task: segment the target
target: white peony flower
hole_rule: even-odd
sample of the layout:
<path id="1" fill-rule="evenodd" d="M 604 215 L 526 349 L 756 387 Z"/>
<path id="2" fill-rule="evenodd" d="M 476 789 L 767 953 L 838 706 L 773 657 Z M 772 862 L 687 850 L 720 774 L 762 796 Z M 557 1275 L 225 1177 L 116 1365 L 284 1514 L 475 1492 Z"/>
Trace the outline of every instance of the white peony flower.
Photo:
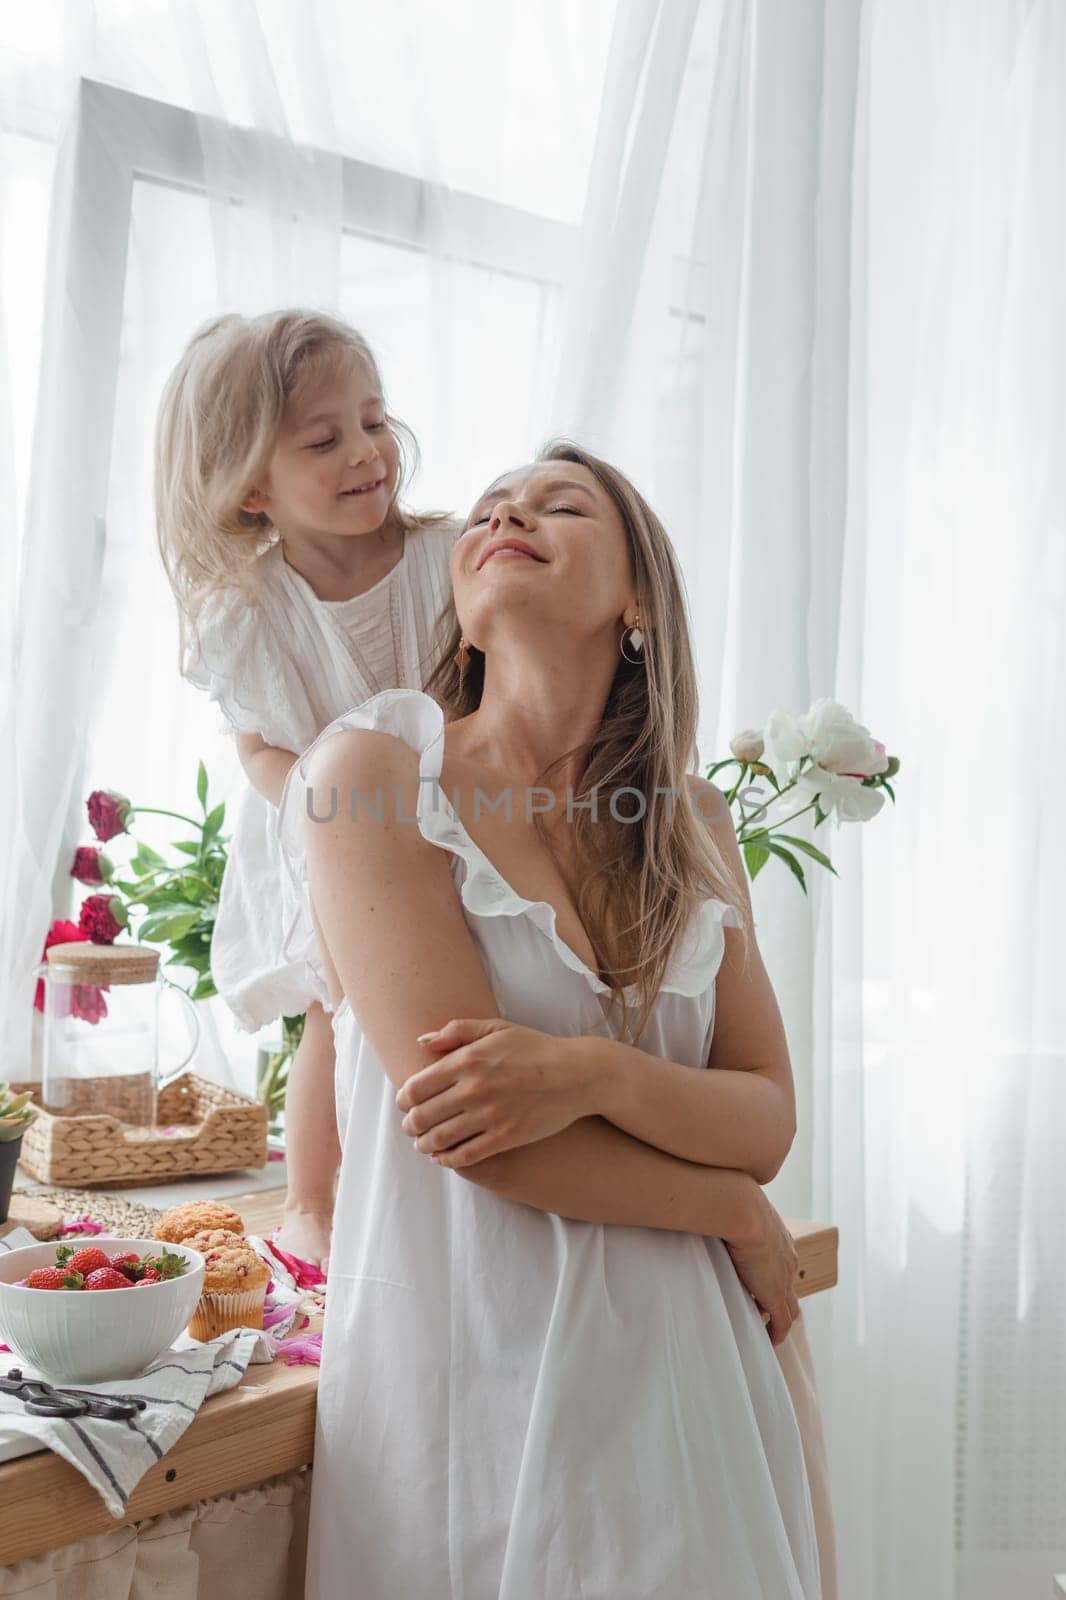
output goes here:
<path id="1" fill-rule="evenodd" d="M 792 780 L 800 763 L 808 753 L 808 740 L 798 720 L 790 713 L 776 708 L 768 717 L 763 730 L 764 750 L 761 758 L 772 770 L 779 784 L 783 786 Z"/>
<path id="2" fill-rule="evenodd" d="M 800 765 L 806 757 L 826 773 L 860 778 L 885 772 L 889 764 L 884 745 L 871 737 L 868 729 L 857 723 L 845 706 L 829 699 L 819 699 L 800 719 L 778 708 L 771 713 L 764 728 L 764 760 L 772 769 L 781 786 L 795 780 Z"/>
<path id="3" fill-rule="evenodd" d="M 828 772 L 819 766 L 813 766 L 799 776 L 796 783 L 796 791 L 818 796 L 823 811 L 835 815 L 837 822 L 869 820 L 878 813 L 884 804 L 884 795 L 880 790 L 865 787 L 859 777 Z"/>
<path id="4" fill-rule="evenodd" d="M 764 746 L 763 736 L 755 729 L 747 729 L 737 734 L 730 743 L 731 752 L 737 760 L 750 764 L 757 762 L 762 758 Z"/>
<path id="5" fill-rule="evenodd" d="M 862 777 L 884 773 L 889 763 L 884 745 L 872 739 L 869 730 L 856 722 L 845 706 L 829 699 L 819 699 L 798 723 L 807 742 L 807 751 L 816 765 L 829 772 Z"/>

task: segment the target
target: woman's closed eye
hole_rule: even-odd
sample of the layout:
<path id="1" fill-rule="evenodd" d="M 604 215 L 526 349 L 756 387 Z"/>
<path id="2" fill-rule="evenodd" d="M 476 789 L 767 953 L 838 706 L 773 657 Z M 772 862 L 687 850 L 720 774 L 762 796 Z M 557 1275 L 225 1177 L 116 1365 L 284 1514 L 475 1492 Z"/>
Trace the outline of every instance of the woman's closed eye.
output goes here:
<path id="1" fill-rule="evenodd" d="M 558 505 L 547 508 L 548 514 L 567 513 L 577 516 L 583 515 L 579 508 L 566 505 Z M 489 521 L 490 513 L 486 512 L 470 522 L 467 527 L 473 528 Z"/>

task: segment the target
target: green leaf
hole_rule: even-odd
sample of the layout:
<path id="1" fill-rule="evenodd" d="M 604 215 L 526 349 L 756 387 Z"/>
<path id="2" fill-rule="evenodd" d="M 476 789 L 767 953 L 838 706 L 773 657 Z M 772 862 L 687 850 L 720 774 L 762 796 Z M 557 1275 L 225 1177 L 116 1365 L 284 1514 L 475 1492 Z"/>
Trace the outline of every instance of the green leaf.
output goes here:
<path id="1" fill-rule="evenodd" d="M 206 803 L 208 788 L 208 779 L 205 765 L 201 759 L 198 767 L 197 784 L 196 789 L 197 797 L 202 809 L 206 812 Z"/>
<path id="2" fill-rule="evenodd" d="M 201 851 L 201 847 L 199 843 L 190 841 L 178 841 L 174 843 L 173 848 L 187 855 L 195 857 L 199 855 Z"/>
<path id="3" fill-rule="evenodd" d="M 201 977 L 191 992 L 191 998 L 195 1001 L 212 997 L 218 993 L 209 974 Z"/>
<path id="4" fill-rule="evenodd" d="M 882 787 L 887 791 L 891 798 L 893 803 L 895 803 L 896 797 L 891 784 L 886 781 L 884 781 Z"/>
<path id="5" fill-rule="evenodd" d="M 771 840 L 768 847 L 776 856 L 785 861 L 796 878 L 805 894 L 807 893 L 803 870 L 799 863 L 792 854 L 775 841 Z"/>
<path id="6" fill-rule="evenodd" d="M 146 891 L 139 897 L 148 912 L 156 912 L 177 907 L 191 909 L 191 905 L 187 902 L 179 884 L 169 882 Z"/>
<path id="7" fill-rule="evenodd" d="M 720 770 L 733 765 L 741 766 L 742 765 L 735 757 L 730 757 L 716 762 L 708 767 L 704 775 L 707 779 L 712 780 Z"/>
<path id="8" fill-rule="evenodd" d="M 171 912 L 156 914 L 145 919 L 138 928 L 138 938 L 155 942 L 167 942 L 176 937 L 181 937 L 189 931 L 198 919 L 199 911 L 193 911 L 175 915 Z"/>
<path id="9" fill-rule="evenodd" d="M 797 837 L 779 833 L 776 837 L 790 844 L 818 862 L 839 877 L 828 856 L 807 841 Z"/>
<path id="10" fill-rule="evenodd" d="M 742 841 L 742 847 L 749 876 L 753 882 L 769 858 L 770 852 L 769 848 L 762 844 L 749 841 Z"/>
<path id="11" fill-rule="evenodd" d="M 205 843 L 219 833 L 224 819 L 225 809 L 225 803 L 223 802 L 213 809 L 207 816 L 204 823 L 204 837 Z"/>
<path id="12" fill-rule="evenodd" d="M 137 872 L 151 871 L 166 867 L 167 863 L 164 857 L 143 842 L 138 842 L 136 852 L 131 862 Z"/>
<path id="13" fill-rule="evenodd" d="M 143 882 L 130 882 L 114 879 L 111 886 L 126 896 L 128 900 L 139 901 L 144 886 Z"/>

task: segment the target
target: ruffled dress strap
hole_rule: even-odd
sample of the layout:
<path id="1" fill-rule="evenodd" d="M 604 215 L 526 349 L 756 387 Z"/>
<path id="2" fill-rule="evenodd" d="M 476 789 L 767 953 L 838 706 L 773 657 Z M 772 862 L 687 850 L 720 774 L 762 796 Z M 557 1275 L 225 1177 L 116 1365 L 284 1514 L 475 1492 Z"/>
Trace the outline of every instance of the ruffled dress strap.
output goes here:
<path id="1" fill-rule="evenodd" d="M 306 689 L 289 650 L 281 643 L 264 607 L 233 586 L 215 592 L 204 605 L 182 659 L 182 675 L 195 686 L 206 691 L 222 712 L 228 729 L 259 734 L 269 745 L 298 750 L 317 725 Z"/>
<path id="2" fill-rule="evenodd" d="M 610 995 L 611 989 L 558 935 L 556 908 L 547 901 L 530 901 L 519 895 L 475 842 L 452 807 L 440 783 L 444 751 L 444 711 L 430 696 L 419 690 L 391 690 L 377 695 L 333 721 L 290 769 L 277 813 L 279 837 L 295 893 L 305 896 L 307 872 L 303 833 L 307 769 L 313 752 L 328 738 L 346 729 L 360 727 L 388 733 L 403 740 L 418 754 L 420 783 L 416 814 L 421 834 L 429 842 L 450 853 L 462 866 L 456 882 L 466 911 L 475 918 L 524 917 L 551 944 L 560 962 L 587 982 L 596 995 Z M 695 997 L 705 992 L 714 981 L 724 953 L 724 927 L 742 925 L 738 909 L 718 898 L 705 898 L 679 942 L 659 991 Z"/>

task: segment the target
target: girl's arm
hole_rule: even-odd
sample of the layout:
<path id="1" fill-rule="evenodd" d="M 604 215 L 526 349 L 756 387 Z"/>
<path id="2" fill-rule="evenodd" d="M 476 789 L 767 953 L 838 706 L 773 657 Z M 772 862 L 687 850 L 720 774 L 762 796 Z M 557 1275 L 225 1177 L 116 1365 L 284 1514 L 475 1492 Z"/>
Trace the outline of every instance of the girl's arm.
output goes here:
<path id="1" fill-rule="evenodd" d="M 327 973 L 334 1005 L 344 993 L 391 1081 L 399 1088 L 426 1060 L 417 1038 L 455 1016 L 499 1017 L 498 1009 L 460 905 L 446 853 L 424 839 L 415 822 L 419 766 L 414 752 L 399 740 L 378 731 L 349 729 L 326 740 L 310 759 L 305 788 L 313 792 L 313 816 L 332 820 L 313 821 L 300 794 L 312 904 L 322 947 L 331 959 Z M 719 1171 L 657 1149 L 594 1115 L 534 1143 L 500 1152 L 460 1172 L 464 1178 L 516 1201 L 572 1219 L 664 1228 L 742 1241 L 766 1228 L 766 1202 L 753 1178 L 740 1171 Z M 382 805 L 380 822 L 371 807 L 350 805 L 353 790 L 367 796 L 379 790 L 397 803 Z"/>
<path id="2" fill-rule="evenodd" d="M 267 744 L 259 734 L 237 731 L 236 736 L 237 748 L 242 767 L 252 786 L 275 806 L 279 803 L 286 776 L 297 758 L 295 753 Z"/>

